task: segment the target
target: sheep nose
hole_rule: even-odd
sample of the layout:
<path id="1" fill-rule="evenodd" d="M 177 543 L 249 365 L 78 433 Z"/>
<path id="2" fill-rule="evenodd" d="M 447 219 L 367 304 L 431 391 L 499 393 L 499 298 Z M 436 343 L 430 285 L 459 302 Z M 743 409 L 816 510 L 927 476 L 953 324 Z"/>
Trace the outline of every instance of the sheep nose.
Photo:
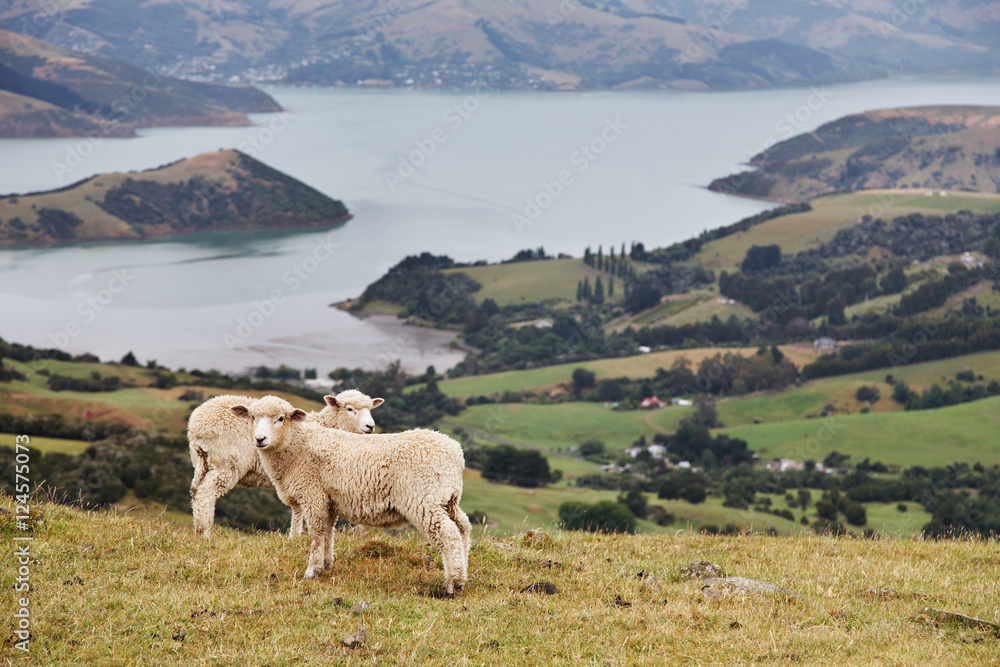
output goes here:
<path id="1" fill-rule="evenodd" d="M 263 444 L 263 443 L 266 438 L 265 436 L 256 436 L 256 441 L 258 445 Z"/>

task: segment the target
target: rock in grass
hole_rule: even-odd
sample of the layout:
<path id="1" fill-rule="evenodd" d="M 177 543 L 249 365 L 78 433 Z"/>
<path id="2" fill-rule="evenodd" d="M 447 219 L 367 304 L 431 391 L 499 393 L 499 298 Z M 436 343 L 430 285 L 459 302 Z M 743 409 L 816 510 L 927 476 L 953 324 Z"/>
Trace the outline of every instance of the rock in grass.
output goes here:
<path id="1" fill-rule="evenodd" d="M 355 614 L 359 614 L 367 612 L 371 609 L 371 605 L 363 600 L 356 603 L 350 610 L 350 612 Z"/>
<path id="2" fill-rule="evenodd" d="M 350 649 L 356 649 L 361 647 L 367 642 L 368 636 L 368 632 L 367 628 L 362 628 L 355 633 L 345 636 L 340 643 Z"/>
<path id="3" fill-rule="evenodd" d="M 803 599 L 805 598 L 800 594 L 772 583 L 740 577 L 726 577 L 724 578 L 710 578 L 704 579 L 701 594 L 708 599 L 718 599 L 737 593 L 761 594 L 770 595 L 783 595 Z"/>
<path id="4" fill-rule="evenodd" d="M 647 574 L 643 580 L 641 586 L 641 590 L 644 592 L 658 592 L 660 589 L 660 584 L 656 577 L 651 574 Z"/>
<path id="5" fill-rule="evenodd" d="M 726 577 L 722 568 L 705 560 L 695 560 L 679 569 L 678 577 L 682 580 L 720 578 Z"/>
<path id="6" fill-rule="evenodd" d="M 552 542 L 552 538 L 541 529 L 528 530 L 524 540 L 526 544 L 544 545 Z"/>
<path id="7" fill-rule="evenodd" d="M 930 607 L 920 607 L 911 617 L 911 620 L 919 620 L 928 619 L 938 625 L 944 624 L 949 625 L 961 625 L 989 631 L 1000 637 L 1000 625 L 993 622 L 983 620 L 959 613 L 944 610 L 940 610 Z"/>
<path id="8" fill-rule="evenodd" d="M 549 582 L 534 582 L 521 591 L 523 593 L 537 593 L 549 595 L 557 594 L 557 587 L 553 584 Z"/>

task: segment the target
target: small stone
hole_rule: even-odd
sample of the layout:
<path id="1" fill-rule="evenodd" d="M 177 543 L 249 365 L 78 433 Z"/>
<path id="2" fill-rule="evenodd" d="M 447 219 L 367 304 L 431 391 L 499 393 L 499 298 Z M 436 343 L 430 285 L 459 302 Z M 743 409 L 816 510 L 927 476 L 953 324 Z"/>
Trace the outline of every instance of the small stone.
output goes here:
<path id="1" fill-rule="evenodd" d="M 803 599 L 805 598 L 800 594 L 772 583 L 740 577 L 728 577 L 724 578 L 714 578 L 704 579 L 701 594 L 708 599 L 717 599 L 729 596 L 734 593 L 745 593 L 779 595 Z"/>
<path id="2" fill-rule="evenodd" d="M 720 578 L 726 577 L 722 568 L 705 560 L 696 560 L 680 568 L 678 575 L 681 580 Z"/>
<path id="3" fill-rule="evenodd" d="M 871 587 L 866 590 L 867 594 L 873 597 L 888 598 L 894 598 L 899 596 L 899 592 L 893 589 L 887 588 L 877 588 Z"/>
<path id="4" fill-rule="evenodd" d="M 989 630 L 1000 638 L 1000 626 L 996 623 L 979 619 L 966 615 L 950 611 L 940 610 L 930 607 L 921 607 L 911 616 L 910 620 L 917 620 L 928 619 L 936 624 L 963 625 L 977 628 L 983 630 Z"/>
<path id="5" fill-rule="evenodd" d="M 547 595 L 552 595 L 557 593 L 557 587 L 553 584 L 549 582 L 534 582 L 521 591 L 523 593 L 543 593 Z"/>
<path id="6" fill-rule="evenodd" d="M 362 600 L 356 603 L 350 610 L 351 613 L 358 614 L 365 613 L 371 609 L 371 605 L 367 602 Z"/>
<path id="7" fill-rule="evenodd" d="M 513 546 L 506 542 L 499 541 L 495 541 L 493 544 L 495 548 L 504 551 L 510 552 L 513 550 Z"/>
<path id="8" fill-rule="evenodd" d="M 350 649 L 357 649 L 364 645 L 368 639 L 368 632 L 367 628 L 362 628 L 355 633 L 345 636 L 340 643 Z"/>
<path id="9" fill-rule="evenodd" d="M 644 592 L 658 592 L 661 588 L 659 580 L 653 574 L 647 574 L 641 585 L 641 590 Z"/>
<path id="10" fill-rule="evenodd" d="M 551 537 L 541 529 L 528 530 L 525 536 L 525 541 L 537 544 L 547 544 L 552 541 Z"/>

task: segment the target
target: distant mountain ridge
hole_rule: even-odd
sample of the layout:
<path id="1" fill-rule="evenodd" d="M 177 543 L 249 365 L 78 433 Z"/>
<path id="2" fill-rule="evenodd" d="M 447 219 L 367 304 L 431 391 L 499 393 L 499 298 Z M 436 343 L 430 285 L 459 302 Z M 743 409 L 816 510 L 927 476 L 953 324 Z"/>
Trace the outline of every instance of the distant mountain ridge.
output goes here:
<path id="1" fill-rule="evenodd" d="M 0 199 L 0 245 L 49 245 L 55 243 L 112 240 L 141 240 L 161 235 L 210 230 L 310 228 L 344 223 L 351 217 L 344 204 L 236 150 L 222 150 L 203 154 L 154 169 L 140 172 L 100 174 L 58 190 L 24 195 L 8 195 Z"/>
<path id="2" fill-rule="evenodd" d="M 226 80 L 430 86 L 479 85 L 520 88 L 591 88 L 630 87 L 714 88 L 753 87 L 879 77 L 898 72 L 1000 70 L 1000 4 L 983 0 L 948 0 L 938 3 L 872 3 L 867 0 L 777 0 L 765 3 L 738 0 L 431 0 L 414 4 L 403 0 L 263 0 L 251 4 L 214 0 L 177 0 L 168 4 L 154 0 L 65 0 L 54 10 L 40 12 L 34 0 L 12 0 L 0 12 L 0 25 L 66 46 L 132 62 L 177 76 Z"/>
<path id="3" fill-rule="evenodd" d="M 97 56 L 69 50 L 20 34 L 0 30 L 0 137 L 109 136 L 133 136 L 135 127 L 190 125 L 250 125 L 245 112 L 279 111 L 281 107 L 265 93 L 254 88 L 184 81 L 161 75 L 152 70 Z"/>
<path id="4" fill-rule="evenodd" d="M 717 179 L 708 186 L 711 190 L 787 202 L 800 201 L 837 191 L 889 188 L 927 188 L 995 193 L 1000 191 L 1000 107 L 960 106 L 935 106 L 871 111 L 847 116 L 779 143 L 754 156 L 749 163 L 758 169 Z"/>

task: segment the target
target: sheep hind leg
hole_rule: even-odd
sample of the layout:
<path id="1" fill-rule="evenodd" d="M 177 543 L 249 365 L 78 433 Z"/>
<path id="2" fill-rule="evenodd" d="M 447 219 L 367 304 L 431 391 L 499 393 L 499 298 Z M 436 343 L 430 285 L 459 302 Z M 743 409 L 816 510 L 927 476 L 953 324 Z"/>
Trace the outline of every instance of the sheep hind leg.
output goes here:
<path id="1" fill-rule="evenodd" d="M 463 556 L 464 542 L 458 525 L 451 518 L 442 506 L 435 506 L 431 510 L 424 512 L 419 523 L 415 523 L 425 537 L 441 551 L 444 570 L 445 586 L 446 593 L 451 596 L 460 595 L 467 580 L 467 565 Z"/>
<path id="2" fill-rule="evenodd" d="M 194 472 L 191 484 L 190 491 L 192 502 L 194 504 L 195 495 L 197 491 L 204 479 L 208 468 L 208 455 L 201 446 L 192 441 L 190 444 L 190 456 Z"/>
<path id="3" fill-rule="evenodd" d="M 206 473 L 194 494 L 193 503 L 193 511 L 195 531 L 204 538 L 209 539 L 211 528 L 214 522 L 216 503 L 218 499 L 236 486 L 237 481 L 236 476 L 232 471 L 214 468 Z"/>
<path id="4" fill-rule="evenodd" d="M 471 523 L 465 512 L 459 507 L 457 498 L 452 497 L 447 506 L 447 511 L 449 516 L 456 525 L 462 538 L 463 548 L 463 561 L 466 573 L 468 570 L 468 562 L 471 543 Z"/>

